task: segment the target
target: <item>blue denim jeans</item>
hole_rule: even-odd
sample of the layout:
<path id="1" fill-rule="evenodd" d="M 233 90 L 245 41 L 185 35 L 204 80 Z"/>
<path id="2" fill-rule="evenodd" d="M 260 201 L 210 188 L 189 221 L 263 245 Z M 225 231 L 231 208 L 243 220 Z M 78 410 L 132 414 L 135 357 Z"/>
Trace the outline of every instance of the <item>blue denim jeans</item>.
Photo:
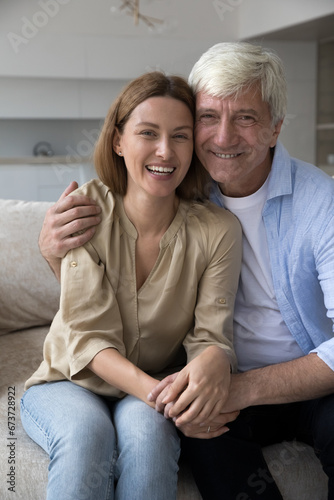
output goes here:
<path id="1" fill-rule="evenodd" d="M 176 499 L 178 463 L 180 448 L 179 438 L 173 424 L 143 402 L 132 396 L 127 396 L 123 399 L 111 401 L 93 393 L 69 381 L 61 381 L 34 386 L 26 391 L 21 402 L 21 420 L 27 434 L 49 454 L 50 460 L 48 479 L 47 500 L 169 500 Z"/>

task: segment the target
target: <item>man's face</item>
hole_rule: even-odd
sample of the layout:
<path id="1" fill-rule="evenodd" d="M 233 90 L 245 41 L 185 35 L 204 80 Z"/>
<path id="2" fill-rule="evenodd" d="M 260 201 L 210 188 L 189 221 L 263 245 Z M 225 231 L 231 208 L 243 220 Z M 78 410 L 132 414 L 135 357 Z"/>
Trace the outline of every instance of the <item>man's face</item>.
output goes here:
<path id="1" fill-rule="evenodd" d="M 202 92 L 196 95 L 195 147 L 198 158 L 214 180 L 218 182 L 223 194 L 234 197 L 248 196 L 258 190 L 265 181 L 270 171 L 272 161 L 270 148 L 275 146 L 281 127 L 282 121 L 273 127 L 268 104 L 263 102 L 260 91 L 257 87 L 253 87 L 236 98 L 232 97 L 225 99 L 211 96 Z"/>

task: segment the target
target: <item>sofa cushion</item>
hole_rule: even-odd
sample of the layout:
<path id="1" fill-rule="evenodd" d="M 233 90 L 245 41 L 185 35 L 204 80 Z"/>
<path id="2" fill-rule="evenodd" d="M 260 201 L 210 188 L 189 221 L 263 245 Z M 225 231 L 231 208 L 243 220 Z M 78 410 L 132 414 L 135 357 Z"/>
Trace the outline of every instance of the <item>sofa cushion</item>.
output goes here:
<path id="1" fill-rule="evenodd" d="M 46 202 L 29 202 L 14 200 L 6 200 L 0 199 L 0 206 L 0 334 L 6 333 L 20 329 L 49 324 L 52 320 L 59 306 L 60 286 L 49 267 L 40 254 L 38 248 L 38 238 L 46 211 L 52 203 Z"/>
<path id="2" fill-rule="evenodd" d="M 0 336 L 1 371 L 0 388 L 0 432 L 3 442 L 3 447 L 0 454 L 0 500 L 45 500 L 49 459 L 47 454 L 34 442 L 28 436 L 23 429 L 20 417 L 20 401 L 23 394 L 24 383 L 38 367 L 43 358 L 43 343 L 49 327 L 44 326 Z M 8 489 L 12 485 L 7 483 L 7 476 L 11 471 L 11 465 L 15 473 L 15 493 Z M 9 461 L 10 450 L 7 446 L 13 438 L 14 443 L 12 456 Z M 11 413 L 10 425 L 8 425 L 8 410 L 10 406 Z M 11 406 L 8 404 L 11 395 Z M 14 421 L 12 416 L 14 412 Z"/>

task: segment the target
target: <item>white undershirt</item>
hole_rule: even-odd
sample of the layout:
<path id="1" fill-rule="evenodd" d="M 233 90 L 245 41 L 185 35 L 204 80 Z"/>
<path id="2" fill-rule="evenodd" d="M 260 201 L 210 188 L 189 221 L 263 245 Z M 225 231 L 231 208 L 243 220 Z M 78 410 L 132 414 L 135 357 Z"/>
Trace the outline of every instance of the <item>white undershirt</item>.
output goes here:
<path id="1" fill-rule="evenodd" d="M 286 361 L 300 357 L 303 353 L 287 328 L 278 308 L 272 280 L 270 260 L 264 223 L 262 217 L 262 210 L 267 196 L 268 178 L 264 185 L 256 192 L 250 196 L 239 198 L 232 198 L 223 195 L 224 206 L 237 216 L 242 226 L 243 234 L 243 256 L 240 283 L 236 299 L 234 319 L 234 343 L 238 361 L 239 370 L 243 371 L 272 364 Z"/>

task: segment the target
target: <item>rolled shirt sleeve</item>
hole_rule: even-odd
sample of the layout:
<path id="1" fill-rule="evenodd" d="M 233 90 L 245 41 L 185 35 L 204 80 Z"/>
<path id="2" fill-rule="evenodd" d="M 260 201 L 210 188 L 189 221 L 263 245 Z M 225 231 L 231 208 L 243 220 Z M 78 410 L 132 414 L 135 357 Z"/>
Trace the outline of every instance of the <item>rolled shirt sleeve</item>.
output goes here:
<path id="1" fill-rule="evenodd" d="M 316 266 L 318 273 L 318 278 L 323 294 L 325 307 L 327 311 L 327 317 L 332 321 L 332 331 L 334 334 L 334 217 L 331 217 L 326 225 L 323 226 L 322 231 L 317 240 L 317 247 L 315 252 L 316 256 Z M 311 351 L 317 353 L 320 358 L 334 371 L 334 337 L 328 340 L 321 343 L 321 344 Z"/>
<path id="2" fill-rule="evenodd" d="M 123 326 L 115 294 L 105 272 L 105 266 L 100 260 L 93 247 L 89 245 L 70 251 L 62 262 L 61 274 L 62 278 L 62 290 L 60 302 L 60 310 L 57 328 L 63 331 L 69 360 L 70 374 L 71 378 L 75 377 L 93 358 L 101 350 L 107 348 L 117 349 L 124 357 L 126 353 L 123 338 Z"/>
<path id="3" fill-rule="evenodd" d="M 217 214 L 216 224 L 210 224 L 210 232 L 205 239 L 208 248 L 207 253 L 208 262 L 199 283 L 197 299 L 195 310 L 195 325 L 188 333 L 184 341 L 188 362 L 210 345 L 217 345 L 224 349 L 230 360 L 231 368 L 235 371 L 237 366 L 237 362 L 233 346 L 233 318 L 235 298 L 238 287 L 241 263 L 241 228 L 239 222 L 230 212 L 225 211 Z M 212 227 L 217 229 L 216 233 L 212 232 Z"/>

